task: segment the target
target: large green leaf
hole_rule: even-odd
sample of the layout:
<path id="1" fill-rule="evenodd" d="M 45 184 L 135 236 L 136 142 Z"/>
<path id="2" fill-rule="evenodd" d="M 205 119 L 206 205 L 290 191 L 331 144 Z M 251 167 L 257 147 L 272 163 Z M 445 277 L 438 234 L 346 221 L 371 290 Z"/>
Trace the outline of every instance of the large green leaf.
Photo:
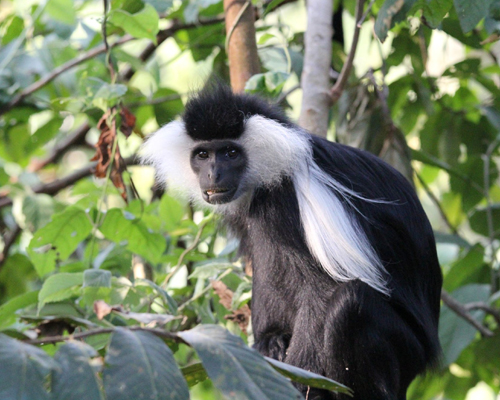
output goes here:
<path id="1" fill-rule="evenodd" d="M 157 12 L 154 7 L 149 4 L 145 4 L 144 8 L 140 11 L 134 14 L 130 14 L 129 12 L 122 10 L 115 10 L 110 13 L 108 20 L 108 22 L 123 29 L 125 31 L 134 37 L 139 38 L 146 38 L 151 40 L 156 43 L 156 35 L 159 30 L 158 24 L 159 22 L 159 17 Z"/>
<path id="2" fill-rule="evenodd" d="M 159 206 L 159 211 L 160 217 L 165 226 L 166 231 L 172 231 L 178 227 L 185 213 L 185 208 L 177 200 L 170 196 L 166 194 L 164 194 L 161 199 Z"/>
<path id="3" fill-rule="evenodd" d="M 454 6 L 460 22 L 460 26 L 465 34 L 475 28 L 478 23 L 485 17 L 488 15 L 488 11 L 492 0 L 454 0 Z"/>
<path id="4" fill-rule="evenodd" d="M 73 296 L 79 292 L 79 288 L 83 283 L 83 273 L 59 273 L 49 277 L 44 283 L 38 295 L 39 302 L 38 306 L 39 310 L 47 303 L 64 300 Z"/>
<path id="5" fill-rule="evenodd" d="M 42 350 L 34 346 L 25 344 L 0 333 L 0 399 L 4 400 L 49 400 L 49 395 L 45 389 L 46 378 L 52 369 L 56 368 L 55 362 Z"/>
<path id="6" fill-rule="evenodd" d="M 59 365 L 59 368 L 55 369 L 52 374 L 52 400 L 101 400 L 100 384 L 96 374 L 90 362 L 92 358 L 97 356 L 97 352 L 90 346 L 82 342 L 74 341 L 66 344 L 59 348 L 54 358 Z"/>
<path id="7" fill-rule="evenodd" d="M 120 209 L 110 209 L 107 213 L 100 230 L 105 237 L 117 243 L 126 243 L 128 249 L 133 252 L 138 254 L 155 263 L 159 261 L 166 247 L 166 239 L 161 235 L 156 233 L 152 233 L 143 222 L 128 212 L 124 212 Z"/>
<path id="8" fill-rule="evenodd" d="M 476 328 L 471 325 L 446 306 L 443 305 L 440 316 L 439 327 L 439 337 L 443 352 L 446 365 L 453 363 L 464 349 L 470 344 L 477 334 Z M 463 304 L 471 302 L 486 302 L 490 292 L 490 285 L 471 284 L 462 287 L 450 294 L 454 299 Z M 479 321 L 483 320 L 484 315 L 483 311 L 478 310 L 470 312 L 472 316 Z"/>
<path id="9" fill-rule="evenodd" d="M 254 350 L 245 345 L 240 338 L 231 334 L 223 328 L 215 325 L 200 325 L 188 331 L 181 332 L 177 334 L 195 349 L 208 375 L 216 387 L 228 398 L 263 400 L 267 399 L 281 400 L 302 399 L 301 395 L 287 379 L 270 367 L 263 357 Z"/>
<path id="10" fill-rule="evenodd" d="M 36 231 L 46 225 L 50 220 L 54 212 L 54 201 L 51 196 L 44 194 L 38 194 L 34 195 L 29 195 L 24 198 L 22 206 L 22 210 L 25 217 L 25 223 L 28 228 L 33 231 Z"/>
<path id="11" fill-rule="evenodd" d="M 92 224 L 89 218 L 83 210 L 77 207 L 71 206 L 61 213 L 54 216 L 52 221 L 36 232 L 28 247 L 33 250 L 46 245 L 49 245 L 56 250 L 59 258 L 63 260 L 69 257 L 81 241 L 85 239 L 90 233 L 92 229 Z"/>
<path id="12" fill-rule="evenodd" d="M 283 375 L 295 381 L 304 385 L 350 395 L 352 396 L 352 390 L 345 386 L 335 381 L 325 377 L 288 364 L 266 357 L 266 360 L 278 371 Z"/>
<path id="13" fill-rule="evenodd" d="M 185 380 L 177 365 L 170 349 L 161 339 L 148 332 L 132 331 L 123 328 L 119 328 L 113 333 L 106 357 L 106 366 L 104 370 L 104 386 L 107 400 L 134 400 L 144 398 L 155 400 L 165 399 L 176 400 L 189 399 L 189 391 Z"/>

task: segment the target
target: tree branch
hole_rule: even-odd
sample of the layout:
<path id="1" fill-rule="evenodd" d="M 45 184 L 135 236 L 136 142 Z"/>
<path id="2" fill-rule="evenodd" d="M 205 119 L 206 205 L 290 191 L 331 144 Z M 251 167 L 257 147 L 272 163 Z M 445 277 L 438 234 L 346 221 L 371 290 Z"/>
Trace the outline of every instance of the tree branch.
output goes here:
<path id="1" fill-rule="evenodd" d="M 64 336 L 64 335 L 53 336 L 37 339 L 24 340 L 23 342 L 28 344 L 37 345 L 53 344 L 70 340 L 83 339 L 92 336 L 103 334 L 109 334 L 114 332 L 116 328 L 101 328 L 95 329 Z M 175 333 L 155 328 L 149 328 L 132 326 L 125 328 L 131 331 L 142 331 L 151 333 L 163 339 L 171 340 L 179 343 L 188 344 Z"/>
<path id="2" fill-rule="evenodd" d="M 336 103 L 340 97 L 344 89 L 348 79 L 353 66 L 354 57 L 355 55 L 359 39 L 361 24 L 363 17 L 363 8 L 365 0 L 357 0 L 356 5 L 356 13 L 355 19 L 356 23 L 350 52 L 349 53 L 348 58 L 344 64 L 340 74 L 339 78 L 334 85 L 331 90 L 332 103 Z"/>
<path id="3" fill-rule="evenodd" d="M 242 92 L 248 79 L 254 75 L 260 72 L 259 58 L 257 51 L 255 27 L 255 12 L 250 0 L 246 1 L 240 0 L 224 0 L 224 5 L 227 42 L 226 49 L 229 62 L 229 66 L 231 86 L 234 92 Z"/>
<path id="4" fill-rule="evenodd" d="M 481 310 L 493 316 L 493 317 L 499 326 L 500 326 L 500 311 L 482 302 L 474 302 L 463 305 L 465 306 L 463 307 L 468 311 L 477 310 L 475 309 Z"/>
<path id="5" fill-rule="evenodd" d="M 1 115 L 18 105 L 28 96 L 37 91 L 52 81 L 60 75 L 65 72 L 86 61 L 106 52 L 106 46 L 103 44 L 87 52 L 83 53 L 77 57 L 56 68 L 49 74 L 35 82 L 19 93 L 8 103 L 2 107 L 0 107 L 0 115 Z M 126 35 L 110 46 L 113 47 L 126 43 L 134 39 L 131 35 Z"/>
<path id="6" fill-rule="evenodd" d="M 65 177 L 58 179 L 48 183 L 39 185 L 32 188 L 33 192 L 37 194 L 43 194 L 54 195 L 82 179 L 92 174 L 97 163 L 94 162 L 89 164 L 85 167 L 70 174 Z M 13 200 L 5 195 L 0 198 L 0 208 L 12 205 Z M 137 161 L 135 156 L 132 156 L 125 159 L 125 163 L 127 166 L 132 165 L 136 165 Z"/>
<path id="7" fill-rule="evenodd" d="M 492 331 L 485 327 L 469 314 L 469 310 L 463 305 L 452 297 L 443 289 L 441 293 L 441 298 L 446 305 L 458 315 L 466 321 L 477 329 L 483 336 L 487 337 L 491 337 L 495 334 Z"/>

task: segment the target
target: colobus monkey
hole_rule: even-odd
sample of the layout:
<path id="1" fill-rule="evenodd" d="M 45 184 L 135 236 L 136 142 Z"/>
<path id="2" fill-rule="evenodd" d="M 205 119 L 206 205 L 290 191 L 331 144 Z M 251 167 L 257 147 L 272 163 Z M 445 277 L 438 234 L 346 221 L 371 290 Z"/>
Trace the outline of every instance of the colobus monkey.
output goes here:
<path id="1" fill-rule="evenodd" d="M 411 381 L 437 360 L 440 350 L 437 332 L 442 278 L 437 258 L 432 229 L 413 189 L 401 174 L 373 155 L 314 136 L 293 123 L 277 108 L 256 97 L 233 93 L 226 87 L 218 85 L 206 88 L 188 102 L 181 121 L 171 122 L 150 137 L 144 145 L 144 159 L 155 166 L 159 178 L 197 204 L 211 208 L 222 215 L 224 222 L 241 243 L 241 251 L 251 262 L 253 270 L 252 321 L 256 349 L 262 354 L 334 379 L 352 388 L 356 400 L 402 400 Z M 308 399 L 347 399 L 348 396 L 310 389 Z"/>

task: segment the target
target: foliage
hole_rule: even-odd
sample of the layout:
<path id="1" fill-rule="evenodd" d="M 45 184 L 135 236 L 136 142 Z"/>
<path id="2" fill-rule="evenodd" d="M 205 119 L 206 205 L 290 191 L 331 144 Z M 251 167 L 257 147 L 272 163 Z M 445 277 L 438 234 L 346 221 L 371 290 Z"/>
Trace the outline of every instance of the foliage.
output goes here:
<path id="1" fill-rule="evenodd" d="M 98 399 L 173 398 L 300 398 L 288 378 L 303 384 L 347 392 L 334 381 L 262 357 L 245 345 L 253 341 L 248 319 L 251 281 L 236 253 L 237 245 L 218 229 L 216 217 L 196 210 L 153 187 L 152 171 L 134 164 L 141 139 L 182 112 L 187 93 L 211 74 L 227 79 L 228 71 L 221 0 L 162 1 L 148 0 L 115 0 L 103 15 L 103 2 L 95 0 L 4 0 L 0 1 L 0 200 L 3 247 L 0 265 L 0 399 L 77 399 Z M 500 132 L 499 0 L 377 0 L 367 5 L 355 66 L 347 88 L 332 111 L 331 137 L 376 153 L 415 180 L 417 190 L 433 224 L 445 279 L 444 288 L 459 305 L 458 309 L 443 305 L 440 327 L 444 361 L 437 372 L 417 379 L 410 389 L 409 399 L 465 399 L 472 388 L 496 394 L 500 389 L 499 306 L 500 185 L 498 180 Z M 296 117 L 303 60 L 303 3 L 276 0 L 253 2 L 260 16 L 256 24 L 262 73 L 249 79 L 246 89 L 280 103 Z M 345 38 L 351 38 L 355 0 L 343 0 Z M 339 72 L 350 46 L 334 41 L 332 67 Z M 221 295 L 230 295 L 232 304 L 220 304 Z M 482 332 L 465 320 L 464 315 L 475 320 Z"/>

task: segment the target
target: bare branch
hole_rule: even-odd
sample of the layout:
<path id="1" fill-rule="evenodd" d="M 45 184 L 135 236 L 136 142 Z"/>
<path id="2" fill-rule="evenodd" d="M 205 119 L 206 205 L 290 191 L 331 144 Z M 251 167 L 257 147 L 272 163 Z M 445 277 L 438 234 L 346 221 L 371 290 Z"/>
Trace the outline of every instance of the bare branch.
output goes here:
<path id="1" fill-rule="evenodd" d="M 363 8 L 365 0 L 357 0 L 356 5 L 356 14 L 355 18 L 356 22 L 351 49 L 349 53 L 348 58 L 344 64 L 340 74 L 339 78 L 334 85 L 331 90 L 332 102 L 336 103 L 340 97 L 344 89 L 348 79 L 353 66 L 354 57 L 355 55 L 359 39 L 362 17 L 363 19 Z"/>
<path id="2" fill-rule="evenodd" d="M 116 328 L 98 328 L 100 329 L 95 329 L 64 336 L 64 335 L 45 337 L 45 338 L 25 340 L 23 342 L 28 344 L 37 345 L 53 344 L 70 340 L 74 340 L 83 339 L 92 336 L 103 334 L 109 334 L 114 332 Z M 175 333 L 155 328 L 147 328 L 135 326 L 132 326 L 127 328 L 127 330 L 148 332 L 163 339 L 171 340 L 180 343 L 188 344 Z"/>
<path id="3" fill-rule="evenodd" d="M 45 159 L 41 160 L 33 160 L 30 165 L 28 169 L 32 172 L 36 172 L 40 170 L 46 166 L 57 161 L 68 149 L 84 140 L 85 136 L 91 128 L 87 121 L 82 124 L 76 130 L 67 136 L 53 147 L 49 155 Z"/>
<path id="4" fill-rule="evenodd" d="M 475 309 L 481 310 L 493 316 L 493 317 L 499 326 L 500 324 L 500 310 L 495 309 L 492 307 L 482 302 L 475 302 L 471 303 L 464 304 L 464 308 L 468 311 L 477 310 Z"/>
<path id="5" fill-rule="evenodd" d="M 103 44 L 87 52 L 81 54 L 77 57 L 54 69 L 51 73 L 40 79 L 19 93 L 7 104 L 0 108 L 0 116 L 22 102 L 25 98 L 43 87 L 65 72 L 86 61 L 106 52 L 106 46 Z M 125 35 L 118 41 L 110 45 L 112 47 L 126 43 L 135 39 L 129 35 Z"/>
<path id="6" fill-rule="evenodd" d="M 485 327 L 474 318 L 470 314 L 468 309 L 464 305 L 457 301 L 452 297 L 443 289 L 441 293 L 441 298 L 445 304 L 459 316 L 477 329 L 483 336 L 487 337 L 491 337 L 494 335 L 492 331 Z"/>
<path id="7" fill-rule="evenodd" d="M 331 19 L 333 11 L 333 2 L 329 0 L 308 0 L 307 5 L 307 29 L 305 33 L 305 46 L 304 63 L 301 81 L 303 92 L 301 111 L 299 119 L 299 124 L 306 129 L 319 136 L 326 137 L 328 126 L 328 117 L 331 104 L 331 98 L 329 90 L 329 75 L 331 60 L 331 48 L 332 28 Z"/>

